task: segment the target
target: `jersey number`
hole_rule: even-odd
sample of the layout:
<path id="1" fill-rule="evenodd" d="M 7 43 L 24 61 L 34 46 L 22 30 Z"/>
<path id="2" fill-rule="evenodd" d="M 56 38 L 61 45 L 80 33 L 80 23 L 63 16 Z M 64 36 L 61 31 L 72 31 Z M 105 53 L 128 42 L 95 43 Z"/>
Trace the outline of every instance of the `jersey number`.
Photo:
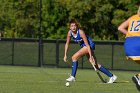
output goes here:
<path id="1" fill-rule="evenodd" d="M 136 21 L 132 21 L 131 27 L 130 31 L 139 31 L 140 29 L 139 30 L 140 26 L 140 20 Z M 135 22 L 136 25 L 134 25 Z"/>

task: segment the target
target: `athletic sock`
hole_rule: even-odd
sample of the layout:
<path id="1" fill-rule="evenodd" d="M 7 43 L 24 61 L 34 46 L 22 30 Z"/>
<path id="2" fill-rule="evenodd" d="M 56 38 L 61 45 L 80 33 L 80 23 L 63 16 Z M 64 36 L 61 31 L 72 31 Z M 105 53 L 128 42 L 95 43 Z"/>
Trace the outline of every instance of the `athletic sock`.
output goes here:
<path id="1" fill-rule="evenodd" d="M 110 72 L 109 71 L 109 70 L 105 68 L 102 66 L 98 69 L 109 77 L 112 77 L 114 75 Z"/>
<path id="2" fill-rule="evenodd" d="M 76 61 L 74 62 L 72 62 L 72 71 L 71 75 L 74 77 L 75 77 L 77 70 L 78 66 L 78 62 Z"/>

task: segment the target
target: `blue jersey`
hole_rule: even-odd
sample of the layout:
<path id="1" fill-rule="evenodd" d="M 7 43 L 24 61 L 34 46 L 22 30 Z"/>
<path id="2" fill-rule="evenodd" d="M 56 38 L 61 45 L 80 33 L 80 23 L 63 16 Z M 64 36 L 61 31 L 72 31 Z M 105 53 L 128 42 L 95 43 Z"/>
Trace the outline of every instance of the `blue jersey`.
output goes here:
<path id="1" fill-rule="evenodd" d="M 70 34 L 74 41 L 80 43 L 80 47 L 86 46 L 83 40 L 80 35 L 80 29 L 78 29 L 77 32 L 76 36 L 73 36 L 73 34 L 71 30 L 70 29 Z M 93 49 L 94 50 L 95 49 L 95 45 L 91 38 L 86 35 L 88 42 L 88 43 L 92 50 Z"/>

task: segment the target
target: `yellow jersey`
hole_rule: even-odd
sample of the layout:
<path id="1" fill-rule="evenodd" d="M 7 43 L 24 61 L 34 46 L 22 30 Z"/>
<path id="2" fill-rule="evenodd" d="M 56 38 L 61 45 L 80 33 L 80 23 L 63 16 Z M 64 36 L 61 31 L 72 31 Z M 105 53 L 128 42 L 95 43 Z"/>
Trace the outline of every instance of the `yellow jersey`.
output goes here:
<path id="1" fill-rule="evenodd" d="M 128 31 L 126 35 L 126 37 L 140 36 L 140 17 L 137 15 L 132 15 L 134 16 L 130 17 L 129 22 Z"/>

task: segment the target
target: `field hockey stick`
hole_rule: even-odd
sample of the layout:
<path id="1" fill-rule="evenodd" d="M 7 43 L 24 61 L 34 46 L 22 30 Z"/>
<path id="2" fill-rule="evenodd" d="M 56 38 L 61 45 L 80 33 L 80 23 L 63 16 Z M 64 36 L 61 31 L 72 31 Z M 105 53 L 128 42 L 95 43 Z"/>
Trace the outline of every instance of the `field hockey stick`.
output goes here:
<path id="1" fill-rule="evenodd" d="M 91 62 L 92 65 L 94 69 L 101 81 L 101 82 L 106 83 L 106 82 L 101 75 L 95 66 L 93 62 Z"/>
<path id="2" fill-rule="evenodd" d="M 97 70 L 93 62 L 91 62 L 92 65 L 95 71 L 97 71 Z"/>
<path id="3" fill-rule="evenodd" d="M 103 78 L 99 72 L 96 68 L 94 64 L 92 64 L 92 65 L 94 69 L 101 81 L 101 82 L 106 83 L 106 82 Z"/>

